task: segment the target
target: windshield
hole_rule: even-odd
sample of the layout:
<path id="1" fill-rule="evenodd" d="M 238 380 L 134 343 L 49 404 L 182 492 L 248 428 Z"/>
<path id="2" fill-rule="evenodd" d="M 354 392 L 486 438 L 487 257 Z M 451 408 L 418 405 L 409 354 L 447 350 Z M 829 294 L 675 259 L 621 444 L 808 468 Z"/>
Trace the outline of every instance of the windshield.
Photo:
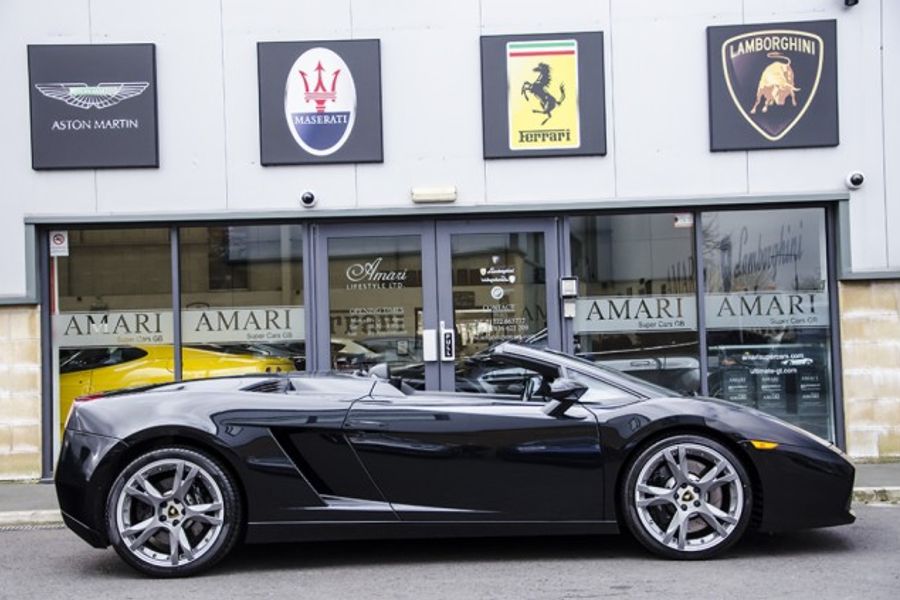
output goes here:
<path id="1" fill-rule="evenodd" d="M 546 348 L 543 351 L 568 360 L 581 366 L 587 368 L 621 379 L 634 384 L 640 389 L 654 393 L 663 396 L 684 396 L 681 393 L 652 383 L 616 369 L 603 365 L 597 363 L 578 356 L 574 356 L 554 349 Z"/>

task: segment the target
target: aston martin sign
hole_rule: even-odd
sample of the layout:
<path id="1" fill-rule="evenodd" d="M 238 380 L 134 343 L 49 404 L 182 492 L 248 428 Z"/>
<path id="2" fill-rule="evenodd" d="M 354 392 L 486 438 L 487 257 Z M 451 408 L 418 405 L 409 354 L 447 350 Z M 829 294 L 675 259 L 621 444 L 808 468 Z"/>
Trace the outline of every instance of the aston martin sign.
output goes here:
<path id="1" fill-rule="evenodd" d="M 101 45 L 33 45 L 28 47 L 31 111 L 32 165 L 34 169 L 62 169 L 128 167 L 158 167 L 158 157 L 155 68 L 155 46 L 151 44 L 105 44 Z"/>

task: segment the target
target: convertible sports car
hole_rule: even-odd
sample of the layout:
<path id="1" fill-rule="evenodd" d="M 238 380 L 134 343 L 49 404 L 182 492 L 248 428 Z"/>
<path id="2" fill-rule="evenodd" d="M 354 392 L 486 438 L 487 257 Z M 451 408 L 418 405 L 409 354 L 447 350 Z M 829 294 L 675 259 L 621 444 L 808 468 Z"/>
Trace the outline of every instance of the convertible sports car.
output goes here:
<path id="1" fill-rule="evenodd" d="M 832 444 L 762 413 L 718 400 L 676 396 L 670 391 L 562 353 L 506 343 L 492 349 L 493 359 L 534 373 L 520 396 L 415 391 L 401 380 L 347 375 L 262 374 L 160 385 L 144 391 L 121 393 L 75 404 L 68 421 L 56 475 L 57 494 L 66 524 L 95 548 L 111 545 L 128 564 L 149 575 L 172 576 L 192 574 L 215 564 L 238 543 L 373 538 L 613 533 L 625 528 L 650 550 L 665 557 L 688 559 L 711 558 L 735 544 L 748 529 L 774 531 L 853 523 L 850 503 L 855 468 Z"/>

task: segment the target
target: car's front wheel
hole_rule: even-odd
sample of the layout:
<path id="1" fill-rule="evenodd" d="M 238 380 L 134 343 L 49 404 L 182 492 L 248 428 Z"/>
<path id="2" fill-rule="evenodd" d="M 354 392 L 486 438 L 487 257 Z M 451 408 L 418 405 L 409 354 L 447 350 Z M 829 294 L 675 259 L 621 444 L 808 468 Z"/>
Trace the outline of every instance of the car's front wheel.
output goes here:
<path id="1" fill-rule="evenodd" d="M 729 449 L 707 437 L 692 435 L 676 435 L 658 441 L 640 452 L 628 469 L 620 500 L 626 525 L 639 542 L 652 551 L 667 558 L 688 559 L 710 558 L 721 553 L 738 541 L 748 526 L 752 503 L 750 479 L 743 465 Z"/>
<path id="2" fill-rule="evenodd" d="M 113 485 L 107 498 L 106 517 L 109 538 L 116 551 L 129 565 L 146 574 L 167 577 L 190 575 L 211 566 L 227 554 L 237 541 L 241 517 L 240 497 L 233 479 L 215 460 L 193 449 L 170 447 L 147 452 L 129 464 L 120 474 Z"/>

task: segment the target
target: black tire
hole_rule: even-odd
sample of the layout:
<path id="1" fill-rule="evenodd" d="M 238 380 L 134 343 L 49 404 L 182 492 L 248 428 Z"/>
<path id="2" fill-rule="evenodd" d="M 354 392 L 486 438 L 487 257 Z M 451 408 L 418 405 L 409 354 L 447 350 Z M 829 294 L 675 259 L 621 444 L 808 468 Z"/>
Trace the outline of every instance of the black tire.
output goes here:
<path id="1" fill-rule="evenodd" d="M 141 573 L 156 577 L 181 577 L 195 574 L 211 567 L 225 557 L 238 542 L 243 520 L 240 494 L 232 477 L 216 460 L 199 451 L 183 447 L 166 447 L 146 452 L 123 469 L 113 484 L 107 497 L 105 515 L 110 543 L 125 562 Z M 144 528 L 156 531 L 134 551 L 122 536 L 129 535 L 129 528 L 120 530 L 126 517 L 135 520 L 153 520 L 151 526 Z M 168 473 L 166 466 L 171 464 L 176 471 L 180 462 L 185 476 L 194 473 L 193 478 L 182 477 L 184 494 L 175 494 L 175 470 L 171 477 L 172 490 L 165 490 Z M 174 552 L 176 564 L 157 564 L 169 560 L 151 557 L 159 550 L 161 556 L 167 543 L 177 544 Z M 182 530 L 174 529 L 181 523 L 189 547 L 192 535 L 198 543 L 193 549 L 200 554 L 194 558 L 177 539 Z M 221 504 L 221 509 L 208 509 L 205 514 L 188 514 L 189 509 L 215 506 Z M 159 496 L 149 493 L 137 477 L 147 479 Z M 155 499 L 168 497 L 164 505 Z M 136 543 L 143 533 L 130 540 Z M 151 475 L 154 469 L 158 469 L 159 475 Z M 127 483 L 131 491 L 123 493 Z M 136 489 L 138 498 L 134 500 Z"/>
<path id="2" fill-rule="evenodd" d="M 627 471 L 619 496 L 622 518 L 628 530 L 642 545 L 655 554 L 671 559 L 694 560 L 713 558 L 725 552 L 742 538 L 750 522 L 752 509 L 752 491 L 750 478 L 743 464 L 729 449 L 713 439 L 698 435 L 675 435 L 658 440 L 640 451 L 626 467 Z M 681 470 L 677 476 L 664 458 L 667 453 L 677 461 L 673 465 L 688 464 L 687 479 Z M 675 526 L 676 535 L 681 536 L 682 526 L 674 521 L 678 516 L 685 525 L 685 538 L 667 539 L 670 529 Z M 721 479 L 714 474 L 720 466 L 719 457 L 727 462 Z M 702 483 L 701 476 L 713 473 L 713 483 Z M 639 477 L 643 477 L 642 490 L 654 490 L 638 493 Z M 638 507 L 639 496 L 648 506 Z M 714 530 L 713 522 L 718 522 L 719 528 Z M 716 483 L 729 478 L 727 484 Z M 683 447 L 685 455 L 678 454 Z"/>

